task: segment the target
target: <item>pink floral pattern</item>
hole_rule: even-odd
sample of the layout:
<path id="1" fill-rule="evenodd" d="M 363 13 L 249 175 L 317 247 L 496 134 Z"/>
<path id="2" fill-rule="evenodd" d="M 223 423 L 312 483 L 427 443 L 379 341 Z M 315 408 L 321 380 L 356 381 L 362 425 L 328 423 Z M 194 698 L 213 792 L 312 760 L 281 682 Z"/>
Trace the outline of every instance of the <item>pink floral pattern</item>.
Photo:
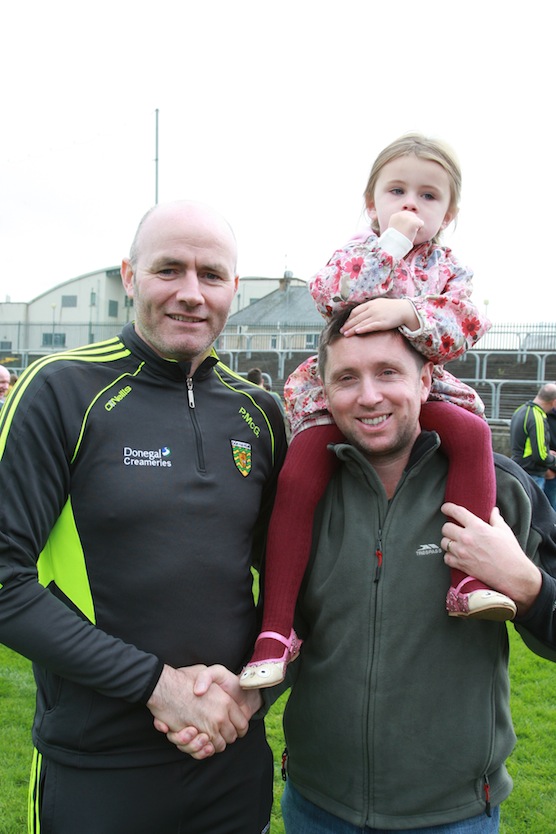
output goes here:
<path id="1" fill-rule="evenodd" d="M 358 257 L 360 258 L 353 258 L 347 262 L 345 268 L 352 278 L 357 278 L 363 266 L 364 262 L 364 258 Z"/>
<path id="2" fill-rule="evenodd" d="M 342 249 L 336 251 L 327 265 L 312 278 L 309 287 L 319 312 L 327 319 L 337 310 L 377 297 L 410 298 L 424 326 L 415 334 L 400 328 L 413 346 L 435 364 L 430 398 L 449 401 L 479 415 L 484 415 L 484 405 L 475 391 L 444 370 L 443 365 L 461 356 L 489 330 L 491 325 L 471 301 L 472 273 L 457 262 L 450 249 L 429 242 L 416 247 L 404 258 L 397 260 L 381 249 L 376 235 L 370 231 L 365 236 L 359 234 Z M 331 422 L 318 374 L 316 356 L 303 362 L 286 381 L 285 390 L 286 410 L 294 433 L 314 424 Z"/>

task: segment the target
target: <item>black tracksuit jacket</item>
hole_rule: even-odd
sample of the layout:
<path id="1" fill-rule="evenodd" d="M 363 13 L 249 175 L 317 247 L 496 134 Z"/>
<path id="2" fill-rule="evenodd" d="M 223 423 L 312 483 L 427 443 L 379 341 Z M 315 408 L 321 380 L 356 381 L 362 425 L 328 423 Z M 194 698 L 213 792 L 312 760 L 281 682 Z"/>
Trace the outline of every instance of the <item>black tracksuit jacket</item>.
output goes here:
<path id="1" fill-rule="evenodd" d="M 273 398 L 261 388 L 251 385 L 210 355 L 188 380 L 189 365 L 161 359 L 137 336 L 131 323 L 118 338 L 40 359 L 24 373 L 0 415 L 0 641 L 34 661 L 38 691 L 33 740 L 40 752 L 63 763 L 84 767 L 116 767 L 161 762 L 184 756 L 152 726 L 152 717 L 146 705 L 165 663 L 175 666 L 220 663 L 237 672 L 248 658 L 258 629 L 249 567 L 260 560 L 277 477 L 286 449 L 283 419 Z"/>

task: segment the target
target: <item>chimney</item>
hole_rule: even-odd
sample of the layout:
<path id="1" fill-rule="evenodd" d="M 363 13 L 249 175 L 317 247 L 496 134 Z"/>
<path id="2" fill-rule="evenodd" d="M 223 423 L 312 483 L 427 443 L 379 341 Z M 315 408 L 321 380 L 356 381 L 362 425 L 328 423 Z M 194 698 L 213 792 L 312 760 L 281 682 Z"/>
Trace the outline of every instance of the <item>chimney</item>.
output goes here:
<path id="1" fill-rule="evenodd" d="M 289 287 L 291 281 L 293 277 L 293 272 L 287 269 L 284 273 L 283 278 L 279 282 L 279 289 L 282 291 L 286 291 Z"/>

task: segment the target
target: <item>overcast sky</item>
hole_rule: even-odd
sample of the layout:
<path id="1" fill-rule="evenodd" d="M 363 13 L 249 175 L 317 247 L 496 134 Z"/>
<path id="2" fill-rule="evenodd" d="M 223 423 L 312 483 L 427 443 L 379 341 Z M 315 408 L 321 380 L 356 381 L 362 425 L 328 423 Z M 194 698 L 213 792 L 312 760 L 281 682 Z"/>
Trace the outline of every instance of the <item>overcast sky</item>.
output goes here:
<path id="1" fill-rule="evenodd" d="M 361 224 L 364 190 L 371 163 L 381 148 L 402 133 L 414 130 L 446 139 L 457 151 L 463 170 L 463 196 L 457 229 L 444 237 L 460 260 L 474 269 L 474 301 L 494 322 L 555 320 L 552 199 L 556 191 L 554 136 L 554 34 L 546 1 L 469 3 L 354 0 L 220 0 L 158 0 L 154 3 L 97 0 L 89 4 L 32 0 L 4 8 L 0 45 L 2 128 L 0 132 L 0 300 L 25 301 L 72 277 L 119 263 L 126 254 L 140 216 L 155 202 L 155 110 L 159 110 L 159 201 L 188 197 L 213 204 L 229 218 L 239 239 L 241 275 L 280 276 L 286 268 L 307 280 Z"/>

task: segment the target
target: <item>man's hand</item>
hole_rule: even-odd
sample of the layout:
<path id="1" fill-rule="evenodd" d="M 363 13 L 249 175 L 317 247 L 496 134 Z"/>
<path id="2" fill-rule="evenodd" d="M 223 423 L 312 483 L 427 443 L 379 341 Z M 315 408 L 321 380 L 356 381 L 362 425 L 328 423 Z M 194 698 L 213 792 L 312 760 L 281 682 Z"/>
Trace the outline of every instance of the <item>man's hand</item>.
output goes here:
<path id="1" fill-rule="evenodd" d="M 363 303 L 354 308 L 341 330 L 344 336 L 349 336 L 376 331 L 382 331 L 391 330 L 401 326 L 407 326 L 411 331 L 419 329 L 419 322 L 413 306 L 409 300 L 380 297 Z"/>
<path id="2" fill-rule="evenodd" d="M 221 665 L 215 665 L 211 667 L 202 667 L 194 686 L 194 694 L 200 698 L 210 691 L 212 686 L 219 686 L 235 700 L 248 721 L 262 706 L 263 701 L 259 690 L 243 690 L 238 683 L 240 678 Z M 196 727 L 188 727 L 178 732 L 167 732 L 168 739 L 182 751 L 197 759 L 207 758 L 217 752 L 204 733 L 197 733 Z"/>
<path id="3" fill-rule="evenodd" d="M 480 580 L 495 590 L 508 596 L 516 602 L 519 616 L 525 614 L 539 594 L 542 582 L 541 574 L 539 570 L 522 550 L 511 529 L 502 518 L 498 509 L 494 507 L 488 524 L 463 507 L 447 502 L 441 508 L 442 512 L 453 520 L 444 524 L 442 531 L 444 537 L 441 542 L 442 549 L 446 550 L 450 541 L 450 550 L 445 555 L 444 560 L 446 564 Z"/>
<path id="4" fill-rule="evenodd" d="M 175 669 L 165 664 L 163 671 L 147 705 L 155 719 L 155 727 L 160 731 L 166 733 L 169 739 L 181 749 L 185 748 L 195 737 L 200 736 L 193 748 L 197 757 L 205 757 L 207 752 L 222 752 L 228 744 L 245 735 L 248 729 L 249 711 L 245 697 L 238 696 L 237 701 L 221 685 L 208 681 L 199 695 L 195 693 L 194 686 L 199 674 L 205 667 L 200 665 Z M 186 740 L 186 744 L 178 743 L 180 739 Z M 233 686 L 229 684 L 230 691 L 235 691 Z M 224 670 L 232 678 L 236 677 Z M 227 677 L 220 673 L 222 679 Z"/>
<path id="5" fill-rule="evenodd" d="M 234 699 L 249 720 L 263 705 L 262 696 L 259 689 L 245 690 L 240 687 L 240 676 L 235 675 L 222 665 L 215 665 L 201 669 L 194 686 L 195 695 L 204 695 L 209 689 L 212 684 L 217 684 Z"/>

